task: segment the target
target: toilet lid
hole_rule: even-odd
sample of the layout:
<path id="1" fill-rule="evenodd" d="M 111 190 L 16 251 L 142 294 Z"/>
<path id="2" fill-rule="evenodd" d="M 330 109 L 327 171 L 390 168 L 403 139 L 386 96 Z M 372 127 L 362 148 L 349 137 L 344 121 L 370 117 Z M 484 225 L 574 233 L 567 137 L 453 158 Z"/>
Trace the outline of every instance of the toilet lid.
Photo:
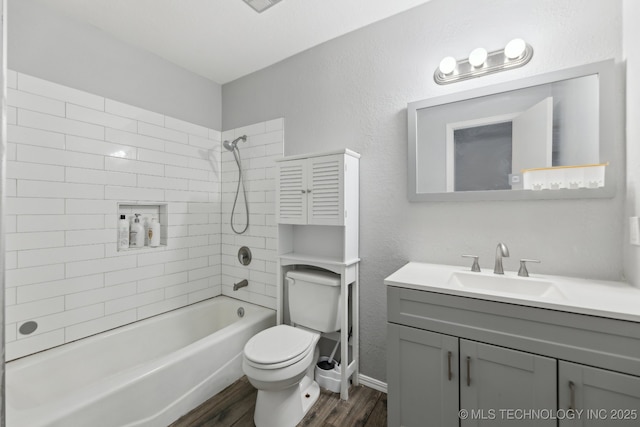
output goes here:
<path id="1" fill-rule="evenodd" d="M 255 363 L 263 365 L 269 365 L 278 364 L 295 358 L 306 352 L 313 343 L 314 335 L 310 332 L 299 329 L 286 325 L 279 325 L 260 332 L 251 338 L 244 347 L 244 354 L 247 359 Z"/>

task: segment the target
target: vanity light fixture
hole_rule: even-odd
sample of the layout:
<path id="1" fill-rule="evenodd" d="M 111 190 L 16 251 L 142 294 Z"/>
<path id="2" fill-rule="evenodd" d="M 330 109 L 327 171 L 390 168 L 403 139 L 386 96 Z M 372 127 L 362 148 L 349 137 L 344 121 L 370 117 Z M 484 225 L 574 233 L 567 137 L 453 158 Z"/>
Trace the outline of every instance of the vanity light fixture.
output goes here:
<path id="1" fill-rule="evenodd" d="M 528 63 L 531 59 L 533 55 L 533 48 L 522 39 L 516 38 L 507 43 L 504 49 L 490 52 L 485 49 L 480 47 L 473 50 L 467 59 L 457 60 L 450 56 L 444 58 L 440 63 L 434 74 L 434 79 L 436 83 L 441 85 L 453 83 L 458 81 L 465 80 L 501 71 L 520 67 Z"/>

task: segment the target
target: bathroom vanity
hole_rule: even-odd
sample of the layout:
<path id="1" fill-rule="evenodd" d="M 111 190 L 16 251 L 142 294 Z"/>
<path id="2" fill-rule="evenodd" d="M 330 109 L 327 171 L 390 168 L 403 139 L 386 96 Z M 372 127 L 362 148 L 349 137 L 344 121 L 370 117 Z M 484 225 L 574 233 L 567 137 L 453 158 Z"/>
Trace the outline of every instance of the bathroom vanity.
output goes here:
<path id="1" fill-rule="evenodd" d="M 504 276 L 486 272 L 471 272 L 465 267 L 415 263 L 409 263 L 386 279 L 388 304 L 388 426 L 516 425 L 521 426 L 640 426 L 640 290 L 621 283 L 538 275 L 526 279 L 508 271 Z"/>

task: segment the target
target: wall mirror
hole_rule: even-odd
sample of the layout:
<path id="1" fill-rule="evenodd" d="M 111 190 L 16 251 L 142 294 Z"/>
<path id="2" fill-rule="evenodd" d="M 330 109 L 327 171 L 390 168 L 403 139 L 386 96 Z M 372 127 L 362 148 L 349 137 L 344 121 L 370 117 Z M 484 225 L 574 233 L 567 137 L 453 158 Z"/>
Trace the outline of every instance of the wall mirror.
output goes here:
<path id="1" fill-rule="evenodd" d="M 615 170 L 620 168 L 620 161 L 615 158 L 616 140 L 616 93 L 613 61 L 605 61 L 515 81 L 415 102 L 408 103 L 408 158 L 409 200 L 417 201 L 507 200 L 612 197 L 615 193 Z"/>

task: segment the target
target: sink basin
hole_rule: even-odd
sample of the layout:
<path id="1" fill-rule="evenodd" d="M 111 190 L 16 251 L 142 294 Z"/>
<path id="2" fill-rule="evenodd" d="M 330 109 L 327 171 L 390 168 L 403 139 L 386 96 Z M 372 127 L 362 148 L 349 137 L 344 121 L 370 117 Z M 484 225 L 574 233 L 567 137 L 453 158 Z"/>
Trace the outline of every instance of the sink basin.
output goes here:
<path id="1" fill-rule="evenodd" d="M 532 277 L 519 277 L 515 271 L 506 271 L 504 275 L 495 275 L 489 268 L 479 272 L 472 272 L 465 266 L 409 262 L 384 280 L 387 286 L 419 291 L 514 304 L 630 321 L 640 323 L 640 288 L 623 282 L 599 280 L 561 276 L 536 274 Z"/>
<path id="2" fill-rule="evenodd" d="M 476 292 L 496 293 L 505 294 L 518 295 L 524 297 L 531 297 L 557 299 L 565 299 L 564 295 L 558 289 L 551 281 L 532 278 L 527 278 L 516 276 L 507 276 L 492 274 L 464 272 L 453 272 L 448 280 L 448 284 Z"/>

